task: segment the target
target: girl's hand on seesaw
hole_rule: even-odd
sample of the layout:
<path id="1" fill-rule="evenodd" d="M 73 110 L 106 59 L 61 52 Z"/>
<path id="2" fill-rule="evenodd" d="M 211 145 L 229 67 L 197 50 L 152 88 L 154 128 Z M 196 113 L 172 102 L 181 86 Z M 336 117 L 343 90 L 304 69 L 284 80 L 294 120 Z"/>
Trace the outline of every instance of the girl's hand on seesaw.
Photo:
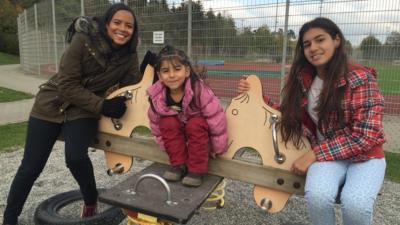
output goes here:
<path id="1" fill-rule="evenodd" d="M 294 162 L 292 166 L 291 171 L 299 175 L 304 175 L 306 174 L 309 167 L 312 163 L 316 161 L 316 156 L 314 152 L 313 151 L 309 151 L 295 161 Z"/>
<path id="2" fill-rule="evenodd" d="M 242 75 L 241 79 L 239 80 L 238 87 L 238 92 L 241 94 L 250 90 L 250 85 L 248 81 L 246 80 L 248 76 L 249 75 Z"/>

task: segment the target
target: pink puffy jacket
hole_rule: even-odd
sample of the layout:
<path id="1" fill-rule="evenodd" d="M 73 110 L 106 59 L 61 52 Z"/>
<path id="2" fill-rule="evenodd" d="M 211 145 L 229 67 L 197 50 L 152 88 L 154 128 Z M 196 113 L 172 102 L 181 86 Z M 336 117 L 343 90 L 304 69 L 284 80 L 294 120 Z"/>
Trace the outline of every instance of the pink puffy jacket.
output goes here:
<path id="1" fill-rule="evenodd" d="M 164 143 L 163 143 L 159 127 L 159 121 L 161 117 L 177 115 L 180 120 L 184 123 L 192 117 L 201 116 L 205 118 L 209 127 L 209 131 L 212 147 L 211 152 L 215 154 L 223 154 L 227 149 L 228 136 L 227 133 L 227 124 L 224 111 L 220 104 L 218 99 L 214 94 L 210 88 L 206 86 L 202 80 L 196 81 L 196 95 L 195 97 L 191 86 L 190 77 L 185 82 L 185 93 L 182 102 L 182 112 L 179 113 L 166 105 L 166 87 L 159 81 L 152 85 L 147 91 L 150 98 L 151 106 L 148 112 L 152 134 L 156 137 L 156 140 L 160 147 L 164 150 Z M 194 97 L 197 107 L 188 107 Z"/>

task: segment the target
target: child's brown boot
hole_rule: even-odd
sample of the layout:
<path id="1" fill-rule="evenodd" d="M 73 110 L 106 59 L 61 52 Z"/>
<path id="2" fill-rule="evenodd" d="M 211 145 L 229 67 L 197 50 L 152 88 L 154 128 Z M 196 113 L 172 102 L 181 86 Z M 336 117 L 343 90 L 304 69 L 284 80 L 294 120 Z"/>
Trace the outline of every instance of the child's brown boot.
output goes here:
<path id="1" fill-rule="evenodd" d="M 185 174 L 185 170 L 186 170 L 184 165 L 180 165 L 178 166 L 174 166 L 172 167 L 168 170 L 164 172 L 163 177 L 165 179 L 168 181 L 177 181 L 181 180 L 181 179 Z"/>
<path id="2" fill-rule="evenodd" d="M 204 175 L 197 173 L 190 173 L 189 171 L 188 175 L 183 178 L 182 183 L 187 186 L 196 187 L 200 186 L 202 183 L 202 176 Z"/>

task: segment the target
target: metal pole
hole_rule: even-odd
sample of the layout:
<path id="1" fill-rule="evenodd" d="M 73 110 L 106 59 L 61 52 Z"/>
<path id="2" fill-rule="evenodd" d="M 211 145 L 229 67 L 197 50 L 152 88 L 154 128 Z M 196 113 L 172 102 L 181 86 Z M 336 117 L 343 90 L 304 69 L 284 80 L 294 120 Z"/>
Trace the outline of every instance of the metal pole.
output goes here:
<path id="1" fill-rule="evenodd" d="M 278 1 L 280 0 L 277 0 L 276 7 L 275 23 L 275 27 L 274 32 L 276 33 L 278 21 L 277 22 L 278 12 Z"/>
<path id="2" fill-rule="evenodd" d="M 58 59 L 57 42 L 56 24 L 55 13 L 55 0 L 52 0 L 52 12 L 53 28 L 54 44 L 54 52 L 55 72 L 58 72 Z"/>
<path id="3" fill-rule="evenodd" d="M 319 3 L 319 15 L 321 18 L 322 14 L 322 4 L 324 0 L 320 0 L 322 1 Z"/>
<path id="4" fill-rule="evenodd" d="M 191 43 L 192 35 L 192 1 L 190 0 L 188 2 L 188 33 L 187 50 L 187 54 L 189 58 L 191 58 L 192 52 L 192 41 Z"/>
<path id="5" fill-rule="evenodd" d="M 35 2 L 34 7 L 34 11 L 35 29 L 35 35 L 36 41 L 35 39 L 36 45 L 36 64 L 38 68 L 38 75 L 41 75 L 41 67 L 39 54 L 40 50 L 39 40 L 38 33 L 38 28 L 37 11 L 37 5 Z"/>
<path id="6" fill-rule="evenodd" d="M 286 0 L 286 6 L 285 17 L 283 37 L 283 47 L 282 54 L 281 73 L 281 90 L 283 89 L 285 80 L 284 78 L 286 70 L 286 65 L 287 47 L 287 40 L 288 26 L 289 8 L 290 4 L 290 0 Z M 281 99 L 282 101 L 282 97 L 281 95 Z"/>
<path id="7" fill-rule="evenodd" d="M 25 27 L 24 31 L 23 43 L 24 42 L 23 45 L 23 51 L 24 49 L 21 59 L 23 59 L 22 61 L 22 65 L 24 68 L 24 65 L 26 70 L 26 63 L 25 59 L 28 58 L 26 55 L 25 47 L 26 45 L 26 38 L 25 38 L 28 34 L 28 28 L 27 15 L 27 11 L 25 8 L 24 13 L 24 26 L 25 24 L 24 29 Z"/>
<path id="8" fill-rule="evenodd" d="M 319 15 L 321 18 L 322 14 L 322 10 L 323 0 L 320 0 L 320 15 Z"/>
<path id="9" fill-rule="evenodd" d="M 21 56 L 21 31 L 20 32 L 21 26 L 20 28 L 21 24 L 21 17 L 20 19 L 21 15 L 19 14 L 18 13 L 17 20 L 17 29 L 18 41 L 19 39 L 18 43 L 18 47 L 20 56 Z"/>
<path id="10" fill-rule="evenodd" d="M 84 4 L 84 0 L 82 0 L 80 1 L 81 5 L 81 16 L 84 16 L 85 15 Z"/>
<path id="11" fill-rule="evenodd" d="M 23 64 L 23 59 L 22 55 L 23 57 L 22 41 L 22 17 L 21 19 L 22 14 L 19 14 L 17 18 L 18 28 L 18 37 L 19 41 L 18 43 L 19 47 L 20 61 L 20 66 L 24 65 Z"/>

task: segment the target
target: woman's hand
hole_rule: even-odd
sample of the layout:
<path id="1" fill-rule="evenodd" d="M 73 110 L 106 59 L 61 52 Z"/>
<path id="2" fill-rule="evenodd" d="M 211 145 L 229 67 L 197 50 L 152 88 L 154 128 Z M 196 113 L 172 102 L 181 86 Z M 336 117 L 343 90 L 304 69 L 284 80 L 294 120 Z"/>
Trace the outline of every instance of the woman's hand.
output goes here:
<path id="1" fill-rule="evenodd" d="M 248 76 L 247 75 L 243 75 L 241 79 L 239 80 L 238 87 L 238 91 L 241 95 L 244 92 L 246 92 L 250 90 L 250 85 L 248 81 L 246 80 Z"/>
<path id="2" fill-rule="evenodd" d="M 299 175 L 305 175 L 309 167 L 312 163 L 316 161 L 316 156 L 314 152 L 313 151 L 309 151 L 303 155 L 294 162 L 292 166 L 291 171 Z"/>
<path id="3" fill-rule="evenodd" d="M 122 117 L 123 116 L 125 112 L 127 107 L 126 108 L 125 101 L 127 100 L 125 96 L 119 96 L 109 99 L 105 99 L 103 102 L 101 113 L 105 116 L 118 119 Z"/>

